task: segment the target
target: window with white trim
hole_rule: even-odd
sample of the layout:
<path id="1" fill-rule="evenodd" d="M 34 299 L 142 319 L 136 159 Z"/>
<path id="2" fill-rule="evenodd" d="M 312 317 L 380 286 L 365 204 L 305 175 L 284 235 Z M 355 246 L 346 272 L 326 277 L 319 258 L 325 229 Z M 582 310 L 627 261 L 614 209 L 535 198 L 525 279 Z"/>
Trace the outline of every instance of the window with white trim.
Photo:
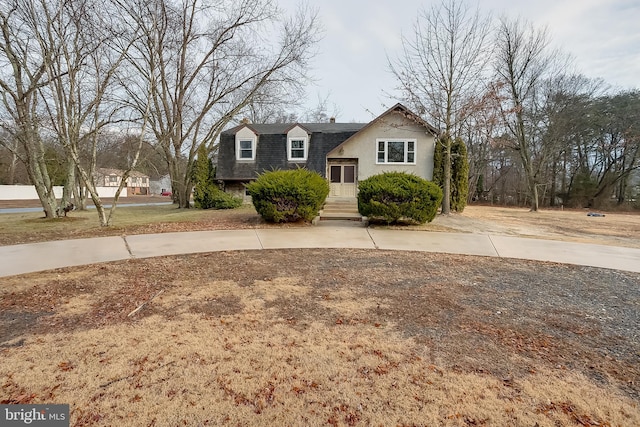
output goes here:
<path id="1" fill-rule="evenodd" d="M 292 137 L 288 139 L 288 161 L 305 161 L 307 158 L 307 153 L 308 149 L 307 138 L 301 137 Z"/>
<path id="2" fill-rule="evenodd" d="M 242 138 L 237 141 L 237 160 L 255 160 L 255 139 Z"/>
<path id="3" fill-rule="evenodd" d="M 416 164 L 416 139 L 391 139 L 387 140 L 383 139 L 377 139 L 377 151 L 376 164 Z"/>

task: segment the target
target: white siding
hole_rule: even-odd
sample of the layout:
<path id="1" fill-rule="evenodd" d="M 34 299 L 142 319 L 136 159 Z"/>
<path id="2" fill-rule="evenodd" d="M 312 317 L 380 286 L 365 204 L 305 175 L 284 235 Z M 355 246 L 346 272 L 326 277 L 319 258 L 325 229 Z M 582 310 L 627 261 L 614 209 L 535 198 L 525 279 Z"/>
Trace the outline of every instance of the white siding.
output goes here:
<path id="1" fill-rule="evenodd" d="M 297 125 L 291 129 L 287 134 L 288 139 L 289 138 L 299 138 L 308 137 L 308 134 L 306 130 L 305 130 L 301 127 Z"/>
<path id="2" fill-rule="evenodd" d="M 34 200 L 38 199 L 38 196 L 34 186 L 28 185 L 0 185 L 0 200 Z M 100 197 L 114 197 L 117 188 L 113 187 L 102 187 L 100 186 L 96 188 Z M 53 189 L 56 199 L 62 197 L 63 186 L 54 186 Z M 127 188 L 123 188 L 120 197 L 127 197 Z"/>
<path id="3" fill-rule="evenodd" d="M 255 157 L 255 152 L 257 148 L 257 138 L 255 133 L 249 128 L 245 126 L 237 132 L 235 138 L 236 138 L 235 142 L 236 148 L 236 160 L 245 162 L 254 161 Z M 253 159 L 239 159 L 239 140 L 253 140 Z"/>
<path id="4" fill-rule="evenodd" d="M 331 151 L 328 155 L 328 159 L 358 159 L 358 181 L 380 173 L 392 171 L 401 171 L 411 173 L 431 181 L 433 174 L 433 161 L 435 138 L 425 127 L 395 112 L 392 112 L 380 118 L 370 126 L 356 134 L 344 144 Z M 377 154 L 377 139 L 390 139 L 391 138 L 416 140 L 416 160 L 415 165 L 407 164 L 376 164 Z"/>
<path id="5" fill-rule="evenodd" d="M 287 157 L 288 161 L 293 161 L 304 162 L 308 159 L 309 145 L 309 134 L 303 128 L 296 124 L 287 134 Z M 291 141 L 295 139 L 304 141 L 304 154 L 302 158 L 296 158 L 292 157 L 291 150 Z"/>

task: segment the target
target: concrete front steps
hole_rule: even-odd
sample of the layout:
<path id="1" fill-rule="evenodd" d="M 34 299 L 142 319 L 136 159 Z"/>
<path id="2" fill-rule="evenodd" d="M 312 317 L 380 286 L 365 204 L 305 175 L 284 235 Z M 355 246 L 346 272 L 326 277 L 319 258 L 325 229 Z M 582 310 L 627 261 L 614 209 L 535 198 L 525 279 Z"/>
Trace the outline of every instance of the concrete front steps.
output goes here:
<path id="1" fill-rule="evenodd" d="M 363 217 L 359 213 L 357 207 L 357 200 L 354 198 L 327 198 L 323 209 L 320 211 L 318 219 L 320 221 L 348 221 L 363 222 Z"/>

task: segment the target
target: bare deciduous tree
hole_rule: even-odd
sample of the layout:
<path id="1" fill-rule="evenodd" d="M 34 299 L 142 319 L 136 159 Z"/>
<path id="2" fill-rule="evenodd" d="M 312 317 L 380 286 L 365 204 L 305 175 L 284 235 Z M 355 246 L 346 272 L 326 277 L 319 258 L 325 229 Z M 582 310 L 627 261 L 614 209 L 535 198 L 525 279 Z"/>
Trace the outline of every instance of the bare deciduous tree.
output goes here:
<path id="1" fill-rule="evenodd" d="M 40 27 L 36 33 L 36 38 L 44 51 L 57 49 L 57 54 L 47 63 L 46 70 L 49 84 L 40 89 L 51 127 L 66 152 L 71 167 L 68 172 L 68 181 L 75 182 L 76 170 L 81 184 L 86 189 L 96 208 L 101 226 L 109 226 L 120 194 L 131 171 L 136 165 L 142 143 L 143 135 L 139 134 L 137 151 L 125 172 L 108 214 L 98 193 L 95 176 L 98 143 L 101 133 L 109 130 L 109 126 L 124 121 L 119 115 L 122 106 L 114 99 L 118 89 L 114 84 L 115 77 L 136 34 L 119 30 L 110 22 L 117 14 L 111 3 L 99 2 L 100 7 L 110 9 L 110 14 L 96 13 L 99 4 L 93 0 L 75 0 L 44 4 Z"/>
<path id="2" fill-rule="evenodd" d="M 56 49 L 42 50 L 38 43 L 35 29 L 40 21 L 44 4 L 40 1 L 25 2 L 18 0 L 9 0 L 0 2 L 0 92 L 3 107 L 1 125 L 19 145 L 20 151 L 9 145 L 5 146 L 26 165 L 30 179 L 35 188 L 47 218 L 57 217 L 57 202 L 47 168 L 45 156 L 45 149 L 40 131 L 41 123 L 38 108 L 38 90 L 48 84 L 47 67 L 56 53 Z"/>
<path id="3" fill-rule="evenodd" d="M 537 211 L 539 206 L 538 186 L 539 182 L 534 164 L 533 150 L 539 129 L 532 116 L 536 92 L 543 80 L 552 70 L 557 54 L 549 49 L 550 37 L 546 29 L 535 29 L 531 24 L 520 19 L 513 20 L 502 17 L 498 28 L 496 44 L 495 70 L 504 91 L 500 104 L 504 123 L 515 140 L 515 146 L 523 166 L 530 198 L 532 211 Z"/>
<path id="4" fill-rule="evenodd" d="M 391 70 L 400 84 L 402 95 L 415 111 L 426 116 L 435 126 L 444 130 L 439 142 L 445 145 L 442 214 L 450 213 L 451 159 L 451 144 L 453 139 L 461 136 L 462 126 L 468 115 L 467 100 L 474 94 L 482 90 L 484 70 L 490 58 L 490 54 L 487 43 L 490 29 L 490 20 L 481 16 L 478 10 L 472 11 L 460 0 L 442 0 L 442 3 L 420 11 L 410 38 L 402 37 L 403 52 L 400 58 L 390 64 Z"/>
<path id="5" fill-rule="evenodd" d="M 192 185 L 191 171 L 199 147 L 204 144 L 210 152 L 214 148 L 218 136 L 225 126 L 253 100 L 269 95 L 274 102 L 280 94 L 289 100 L 291 91 L 299 91 L 304 84 L 309 61 L 318 37 L 318 25 L 314 14 L 303 8 L 292 18 L 281 20 L 282 14 L 272 0 L 186 0 L 178 2 L 171 0 L 138 0 L 121 4 L 127 11 L 132 22 L 141 29 L 140 37 L 128 57 L 131 66 L 136 72 L 129 84 L 129 98 L 142 114 L 146 106 L 148 93 L 151 100 L 149 124 L 166 157 L 175 200 L 181 208 L 189 208 Z"/>
<path id="6" fill-rule="evenodd" d="M 601 80 L 592 80 L 578 74 L 559 73 L 541 82 L 534 105 L 534 117 L 540 128 L 540 137 L 534 139 L 535 145 L 532 153 L 535 173 L 544 190 L 541 202 L 545 201 L 544 195 L 548 195 L 549 205 L 554 206 L 559 198 L 559 192 L 566 200 L 567 184 L 567 162 L 573 158 L 574 147 L 578 144 L 582 134 L 590 127 L 586 112 L 594 97 L 604 89 L 603 85 Z"/>
<path id="7" fill-rule="evenodd" d="M 500 124 L 501 116 L 493 100 L 494 96 L 491 83 L 487 90 L 478 96 L 471 97 L 467 102 L 468 114 L 462 129 L 462 138 L 466 143 L 468 150 L 469 174 L 469 181 L 468 202 L 477 199 L 483 200 L 487 186 L 486 180 L 492 155 L 493 139 Z"/>

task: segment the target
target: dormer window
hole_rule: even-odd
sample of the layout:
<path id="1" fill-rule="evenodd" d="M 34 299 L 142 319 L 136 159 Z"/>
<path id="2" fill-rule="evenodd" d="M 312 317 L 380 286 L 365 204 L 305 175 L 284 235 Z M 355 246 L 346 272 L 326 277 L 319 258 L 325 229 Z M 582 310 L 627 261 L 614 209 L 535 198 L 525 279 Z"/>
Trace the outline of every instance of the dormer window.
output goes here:
<path id="1" fill-rule="evenodd" d="M 289 137 L 288 140 L 288 161 L 307 161 L 308 143 L 308 138 L 304 137 Z"/>
<path id="2" fill-rule="evenodd" d="M 255 159 L 255 138 L 250 139 L 248 138 L 242 138 L 238 139 L 237 146 L 237 160 L 245 160 L 250 161 Z"/>

